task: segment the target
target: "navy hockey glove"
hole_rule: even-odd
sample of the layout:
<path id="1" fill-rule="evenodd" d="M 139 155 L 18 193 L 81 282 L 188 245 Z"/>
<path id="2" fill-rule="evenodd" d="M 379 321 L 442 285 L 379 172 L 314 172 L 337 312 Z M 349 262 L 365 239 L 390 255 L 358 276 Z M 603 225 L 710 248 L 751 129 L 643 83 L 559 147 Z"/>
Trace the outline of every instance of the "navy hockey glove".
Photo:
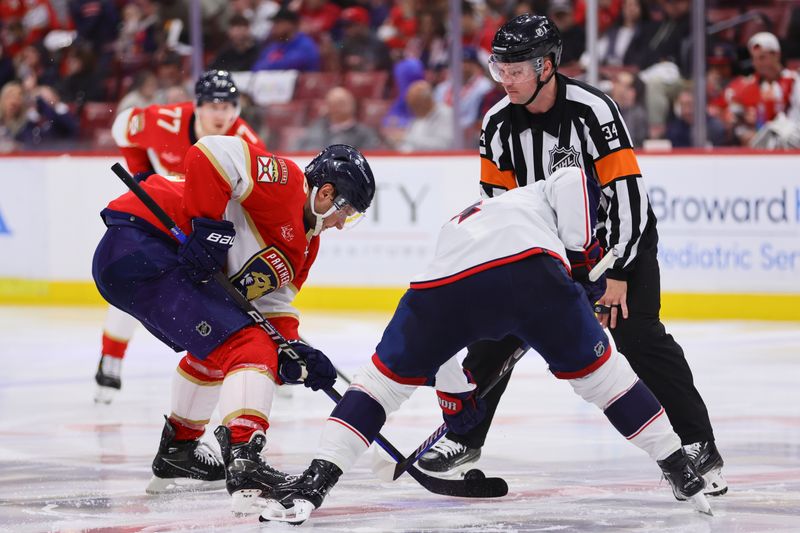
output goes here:
<path id="1" fill-rule="evenodd" d="M 301 376 L 302 372 L 301 363 L 279 350 L 278 365 L 279 378 L 286 384 L 298 384 L 302 382 L 305 386 L 313 390 L 326 389 L 334 385 L 337 375 L 335 368 L 326 355 L 321 351 L 310 346 L 299 340 L 290 340 L 289 344 L 305 364 L 308 373 L 304 381 Z"/>
<path id="2" fill-rule="evenodd" d="M 152 169 L 147 171 L 139 172 L 133 175 L 133 179 L 138 183 L 140 183 L 146 180 L 147 178 L 155 173 Z"/>
<path id="3" fill-rule="evenodd" d="M 486 403 L 482 398 L 478 398 L 477 389 L 471 391 L 460 393 L 448 393 L 437 390 L 438 401 L 443 413 L 443 418 L 449 429 L 455 433 L 462 435 L 467 433 L 483 421 L 486 414 Z M 469 371 L 464 370 L 469 382 L 475 383 Z"/>
<path id="4" fill-rule="evenodd" d="M 571 264 L 572 275 L 573 279 L 581 284 L 585 291 L 589 300 L 590 305 L 594 305 L 605 293 L 606 289 L 606 279 L 604 274 L 596 281 L 592 283 L 589 279 L 589 274 L 591 270 L 600 260 L 604 256 L 604 252 L 597 239 L 593 239 L 588 248 L 582 251 L 575 251 L 567 250 L 567 258 Z"/>
<path id="5" fill-rule="evenodd" d="M 235 234 L 233 223 L 229 221 L 222 221 L 205 218 L 193 218 L 192 222 L 193 230 L 185 242 L 178 247 L 178 260 L 185 268 L 191 280 L 198 283 L 207 282 L 218 271 L 222 269 L 226 262 L 227 252 L 234 242 Z"/>

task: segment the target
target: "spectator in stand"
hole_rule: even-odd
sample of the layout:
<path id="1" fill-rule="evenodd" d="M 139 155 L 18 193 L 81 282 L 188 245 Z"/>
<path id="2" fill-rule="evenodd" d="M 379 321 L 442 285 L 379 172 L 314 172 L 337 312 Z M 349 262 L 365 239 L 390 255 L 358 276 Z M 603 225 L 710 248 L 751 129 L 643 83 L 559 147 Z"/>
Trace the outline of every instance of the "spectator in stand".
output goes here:
<path id="1" fill-rule="evenodd" d="M 562 52 L 560 64 L 561 68 L 568 67 L 579 60 L 585 49 L 585 27 L 575 24 L 574 9 L 570 0 L 551 0 L 549 12 L 549 16 L 560 32 L 562 40 Z"/>
<path id="2" fill-rule="evenodd" d="M 380 137 L 372 128 L 358 122 L 356 116 L 356 101 L 353 95 L 346 89 L 342 87 L 335 87 L 328 92 L 325 99 L 325 114 L 308 127 L 295 149 L 309 151 L 318 151 L 331 144 L 346 144 L 362 150 L 368 150 L 380 148 L 382 144 Z"/>
<path id="3" fill-rule="evenodd" d="M 121 99 L 117 107 L 117 113 L 129 108 L 136 107 L 143 108 L 157 103 L 158 81 L 154 73 L 150 70 L 142 70 L 135 75 L 133 84 L 130 91 Z"/>
<path id="4" fill-rule="evenodd" d="M 614 25 L 618 18 L 622 9 L 623 0 L 598 0 L 598 30 L 601 35 L 610 29 Z M 575 0 L 575 8 L 574 15 L 575 23 L 580 26 L 585 26 L 587 5 L 585 0 Z"/>
<path id="5" fill-rule="evenodd" d="M 146 20 L 142 9 L 137 2 L 132 2 L 125 5 L 122 9 L 122 21 L 118 38 L 114 45 L 116 50 L 116 56 L 124 73 L 133 72 L 149 62 L 158 47 L 158 30 L 159 26 L 157 18 L 150 17 Z"/>
<path id="6" fill-rule="evenodd" d="M 417 27 L 416 8 L 417 0 L 398 0 L 391 9 L 387 18 L 379 29 L 377 35 L 382 40 L 386 43 L 395 59 L 400 58 L 407 45 L 409 40 L 415 36 L 417 32 Z"/>
<path id="7" fill-rule="evenodd" d="M 10 57 L 6 52 L 5 48 L 2 44 L 2 40 L 0 40 L 0 89 L 8 82 L 16 78 L 16 71 L 13 62 Z"/>
<path id="8" fill-rule="evenodd" d="M 445 150 L 451 149 L 453 138 L 453 120 L 452 109 L 444 105 L 434 102 L 431 85 L 427 81 L 421 80 L 413 83 L 409 88 L 406 98 L 408 107 L 414 117 L 410 123 L 402 140 L 397 147 L 401 152 L 415 152 Z"/>
<path id="9" fill-rule="evenodd" d="M 320 67 L 320 52 L 315 42 L 307 35 L 299 31 L 299 18 L 296 12 L 283 8 L 272 17 L 273 24 L 268 42 L 261 52 L 259 57 L 252 67 L 253 71 L 266 70 L 285 70 L 318 71 Z"/>
<path id="10" fill-rule="evenodd" d="M 392 66 L 387 46 L 373 34 L 370 28 L 369 12 L 365 8 L 358 6 L 352 6 L 343 10 L 341 14 L 341 20 L 344 36 L 341 49 L 341 65 L 345 71 L 364 71 L 387 70 Z"/>
<path id="11" fill-rule="evenodd" d="M 192 98 L 190 93 L 184 84 L 173 85 L 165 89 L 162 94 L 162 98 L 159 103 L 163 102 L 164 105 L 178 104 L 183 102 L 190 101 Z"/>
<path id="12" fill-rule="evenodd" d="M 690 37 L 690 0 L 659 0 L 659 4 L 664 15 L 663 20 L 646 28 L 646 32 L 629 46 L 625 58 L 625 64 L 637 66 L 642 70 L 664 61 L 675 63 L 686 76 L 690 75 L 688 62 L 689 52 L 688 41 Z"/>
<path id="13" fill-rule="evenodd" d="M 56 67 L 52 62 L 46 50 L 39 45 L 29 45 L 22 48 L 18 54 L 14 57 L 14 61 L 17 79 L 24 82 L 28 82 L 33 86 L 41 84 L 51 84 L 56 82 L 58 78 Z"/>
<path id="14" fill-rule="evenodd" d="M 429 12 L 424 12 L 419 15 L 418 20 L 418 31 L 416 35 L 408 41 L 405 52 L 405 57 L 418 57 L 427 68 L 435 68 L 447 62 L 449 58 L 446 39 L 447 39 L 446 30 L 443 20 L 435 16 Z"/>
<path id="15" fill-rule="evenodd" d="M 7 153 L 19 149 L 23 140 L 29 135 L 34 126 L 28 115 L 24 97 L 23 87 L 21 83 L 14 81 L 5 84 L 0 91 L 0 153 Z"/>
<path id="16" fill-rule="evenodd" d="M 65 102 L 81 105 L 88 101 L 104 101 L 106 97 L 105 88 L 95 70 L 96 58 L 90 44 L 85 43 L 73 45 L 69 48 L 64 59 L 64 77 L 55 85 Z"/>
<path id="17" fill-rule="evenodd" d="M 633 52 L 643 45 L 643 40 L 652 37 L 653 24 L 650 19 L 649 11 L 646 3 L 641 0 L 622 0 L 622 14 L 620 22 L 609 27 L 607 31 L 600 36 L 597 43 L 597 54 L 600 65 L 609 65 L 613 66 L 632 65 L 635 61 L 627 57 L 629 51 Z M 581 64 L 584 69 L 588 67 L 588 56 L 585 52 L 581 58 Z"/>
<path id="18" fill-rule="evenodd" d="M 611 96 L 618 105 L 622 116 L 627 127 L 630 139 L 635 147 L 641 147 L 649 132 L 647 111 L 644 105 L 644 85 L 633 73 L 625 71 L 617 72 L 613 82 Z"/>
<path id="19" fill-rule="evenodd" d="M 299 12 L 300 18 L 300 31 L 313 37 L 314 39 L 319 40 L 323 34 L 327 34 L 333 30 L 342 12 L 341 7 L 329 0 L 301 0 L 301 7 Z"/>
<path id="20" fill-rule="evenodd" d="M 382 135 L 393 144 L 397 143 L 404 136 L 406 128 L 413 117 L 407 105 L 406 96 L 409 88 L 413 82 L 425 79 L 425 71 L 424 66 L 420 60 L 415 58 L 410 58 L 396 62 L 393 68 L 393 78 L 397 97 L 387 112 L 382 122 Z"/>
<path id="21" fill-rule="evenodd" d="M 258 48 L 250 30 L 250 22 L 244 16 L 237 14 L 230 19 L 227 31 L 228 42 L 219 52 L 210 65 L 209 69 L 225 70 L 233 72 L 250 70 L 258 55 Z"/>
<path id="22" fill-rule="evenodd" d="M 115 50 L 115 43 L 120 31 L 120 18 L 116 2 L 112 0 L 69 0 L 69 11 L 77 33 L 77 43 L 87 43 L 93 49 L 98 60 L 98 73 L 101 79 L 108 76 Z"/>
<path id="23" fill-rule="evenodd" d="M 737 59 L 736 50 L 733 44 L 725 42 L 713 43 L 709 48 L 709 52 L 707 58 L 706 79 L 707 95 L 707 101 L 710 105 L 709 110 L 720 119 L 720 103 L 724 108 L 724 90 L 733 79 L 733 68 Z"/>
<path id="24" fill-rule="evenodd" d="M 687 87 L 679 93 L 674 106 L 674 117 L 668 122 L 666 134 L 666 138 L 671 142 L 673 147 L 689 147 L 693 146 L 692 130 L 694 121 L 694 96 L 691 88 Z M 708 143 L 713 146 L 722 146 L 728 144 L 725 125 L 718 119 L 707 114 L 706 119 Z"/>
<path id="25" fill-rule="evenodd" d="M 33 127 L 24 129 L 24 134 L 17 136 L 27 149 L 39 148 L 46 149 L 52 149 L 59 146 L 70 148 L 69 143 L 77 139 L 79 130 L 79 121 L 70 111 L 67 105 L 62 102 L 54 88 L 47 86 L 40 86 L 33 90 L 34 103 L 28 111 L 29 119 Z"/>
<path id="26" fill-rule="evenodd" d="M 753 141 L 757 131 L 772 121 L 785 122 L 787 114 L 793 122 L 795 114 L 800 114 L 800 89 L 797 72 L 784 68 L 781 62 L 781 48 L 776 36 L 768 32 L 760 32 L 752 36 L 748 42 L 748 48 L 755 73 L 748 76 L 741 76 L 734 79 L 725 89 L 722 98 L 714 103 L 723 110 L 724 121 L 733 132 L 739 144 L 748 145 Z M 791 123 L 783 126 L 790 129 Z M 788 130 L 787 135 L 794 133 Z"/>
<path id="27" fill-rule="evenodd" d="M 227 5 L 227 10 L 226 14 L 229 18 L 238 14 L 244 16 L 250 23 L 250 29 L 257 43 L 262 43 L 267 39 L 271 31 L 273 24 L 272 18 L 280 9 L 281 4 L 273 0 L 231 0 Z"/>
<path id="28" fill-rule="evenodd" d="M 484 59 L 488 59 L 488 55 L 491 54 L 491 43 L 497 31 L 507 20 L 507 16 L 512 10 L 516 2 L 509 0 L 485 0 L 485 7 L 482 13 L 477 45 L 479 49 L 486 52 Z"/>
<path id="29" fill-rule="evenodd" d="M 191 100 L 191 98 L 187 98 L 177 101 L 171 100 L 167 93 L 170 92 L 175 92 L 174 87 L 183 87 L 186 94 L 191 95 L 194 89 L 184 66 L 184 61 L 182 57 L 174 52 L 166 52 L 159 55 L 157 61 L 156 74 L 159 84 L 159 90 L 156 97 L 157 103 L 163 104 L 170 103 L 176 103 Z"/>
<path id="30" fill-rule="evenodd" d="M 463 74 L 463 84 L 459 99 L 459 121 L 463 128 L 473 127 L 483 118 L 479 113 L 480 106 L 484 96 L 493 89 L 494 84 L 485 74 L 478 57 L 478 51 L 472 47 L 464 47 L 463 54 L 462 70 Z M 437 102 L 453 108 L 453 95 L 451 83 L 449 79 L 439 84 L 435 89 L 434 96 Z"/>

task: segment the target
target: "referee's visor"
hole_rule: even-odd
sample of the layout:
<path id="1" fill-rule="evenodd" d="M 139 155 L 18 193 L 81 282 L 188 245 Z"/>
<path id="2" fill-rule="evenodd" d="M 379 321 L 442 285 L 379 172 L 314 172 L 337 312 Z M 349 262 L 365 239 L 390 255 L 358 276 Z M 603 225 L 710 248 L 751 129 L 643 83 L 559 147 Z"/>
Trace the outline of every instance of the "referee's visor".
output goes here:
<path id="1" fill-rule="evenodd" d="M 542 72 L 543 66 L 543 58 L 537 57 L 515 62 L 503 62 L 498 55 L 492 54 L 488 60 L 489 71 L 492 77 L 496 82 L 510 84 L 523 83 L 534 79 Z"/>

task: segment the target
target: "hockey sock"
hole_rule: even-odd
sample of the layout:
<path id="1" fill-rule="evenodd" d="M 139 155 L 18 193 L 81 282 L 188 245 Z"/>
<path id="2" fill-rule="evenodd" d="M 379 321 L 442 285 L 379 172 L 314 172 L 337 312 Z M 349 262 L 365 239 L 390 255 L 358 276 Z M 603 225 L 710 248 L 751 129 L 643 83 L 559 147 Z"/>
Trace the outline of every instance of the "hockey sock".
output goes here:
<path id="1" fill-rule="evenodd" d="M 343 472 L 348 470 L 358 458 L 370 445 L 386 421 L 386 413 L 382 405 L 365 390 L 358 385 L 354 385 L 348 389 L 342 399 L 337 405 L 326 422 L 320 446 L 316 458 L 329 461 L 337 465 Z"/>
<path id="2" fill-rule="evenodd" d="M 219 409 L 223 424 L 231 430 L 231 444 L 248 442 L 254 431 L 266 431 L 269 426 L 268 418 L 270 413 L 276 386 L 271 373 L 267 368 L 257 365 L 241 364 L 235 366 L 228 371 L 223 382 L 219 402 Z"/>
<path id="3" fill-rule="evenodd" d="M 172 412 L 169 418 L 176 430 L 176 440 L 193 440 L 198 438 L 203 434 L 206 424 L 208 423 L 219 398 L 223 375 L 221 370 L 198 359 L 188 353 L 180 362 L 173 379 L 171 401 Z"/>
<path id="4" fill-rule="evenodd" d="M 126 350 L 129 342 L 125 340 L 119 340 L 111 337 L 106 333 L 104 331 L 102 338 L 102 354 L 108 356 L 121 359 L 124 358 Z"/>

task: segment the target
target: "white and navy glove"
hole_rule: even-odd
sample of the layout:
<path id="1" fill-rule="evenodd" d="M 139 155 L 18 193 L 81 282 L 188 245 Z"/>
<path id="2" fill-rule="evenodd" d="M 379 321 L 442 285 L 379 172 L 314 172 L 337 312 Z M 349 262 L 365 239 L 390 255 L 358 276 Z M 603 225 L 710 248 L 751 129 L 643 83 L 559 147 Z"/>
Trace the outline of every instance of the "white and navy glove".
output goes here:
<path id="1" fill-rule="evenodd" d="M 287 342 L 300 359 L 293 359 L 284 350 L 279 350 L 278 357 L 278 373 L 281 380 L 287 384 L 301 384 L 313 390 L 326 389 L 334 385 L 337 375 L 335 368 L 326 355 L 321 351 L 312 347 L 300 340 L 291 340 Z M 303 379 L 303 365 L 308 374 Z"/>

